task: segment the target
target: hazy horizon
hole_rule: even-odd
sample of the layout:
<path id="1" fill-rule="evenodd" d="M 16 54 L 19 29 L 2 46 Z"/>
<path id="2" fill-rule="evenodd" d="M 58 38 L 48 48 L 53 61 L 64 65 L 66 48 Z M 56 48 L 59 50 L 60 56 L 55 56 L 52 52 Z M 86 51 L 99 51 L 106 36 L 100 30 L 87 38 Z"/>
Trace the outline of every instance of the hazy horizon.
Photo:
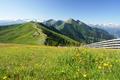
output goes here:
<path id="1" fill-rule="evenodd" d="M 1 10 L 0 16 L 0 20 L 11 20 L 24 19 L 28 19 L 32 20 L 36 19 L 42 21 L 50 19 L 61 20 L 66 20 L 70 18 L 72 18 L 76 20 L 80 20 L 84 22 L 90 24 L 104 24 L 108 23 L 119 24 L 120 18 L 120 10 L 119 12 L 120 6 L 120 1 L 116 0 L 74 0 L 76 1 L 68 0 L 34 0 L 11 0 L 13 1 L 5 0 L 1 0 L 0 3 L 0 12 Z"/>

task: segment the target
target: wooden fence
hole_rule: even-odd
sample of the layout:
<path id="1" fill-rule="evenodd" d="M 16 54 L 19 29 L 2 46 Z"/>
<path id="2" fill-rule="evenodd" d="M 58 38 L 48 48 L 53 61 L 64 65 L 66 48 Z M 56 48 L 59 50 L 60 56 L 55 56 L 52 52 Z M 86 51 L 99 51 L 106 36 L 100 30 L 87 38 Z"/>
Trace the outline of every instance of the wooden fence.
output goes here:
<path id="1" fill-rule="evenodd" d="M 86 45 L 88 46 L 86 47 L 95 48 L 109 48 L 120 49 L 120 39 L 111 39 L 113 40 L 108 40 L 94 43 Z"/>

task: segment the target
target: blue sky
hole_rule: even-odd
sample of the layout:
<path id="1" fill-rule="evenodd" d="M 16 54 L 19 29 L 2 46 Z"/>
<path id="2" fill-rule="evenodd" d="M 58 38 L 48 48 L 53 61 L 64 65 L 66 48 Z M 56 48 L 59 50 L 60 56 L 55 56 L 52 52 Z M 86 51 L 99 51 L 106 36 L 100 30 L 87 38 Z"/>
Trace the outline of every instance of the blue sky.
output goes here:
<path id="1" fill-rule="evenodd" d="M 54 19 L 58 19 L 65 20 L 69 18 L 79 19 L 80 20 L 87 23 L 99 24 L 104 23 L 111 23 L 120 24 L 120 0 L 0 0 L 0 20 L 3 19 L 35 19 L 46 20 L 51 18 Z"/>

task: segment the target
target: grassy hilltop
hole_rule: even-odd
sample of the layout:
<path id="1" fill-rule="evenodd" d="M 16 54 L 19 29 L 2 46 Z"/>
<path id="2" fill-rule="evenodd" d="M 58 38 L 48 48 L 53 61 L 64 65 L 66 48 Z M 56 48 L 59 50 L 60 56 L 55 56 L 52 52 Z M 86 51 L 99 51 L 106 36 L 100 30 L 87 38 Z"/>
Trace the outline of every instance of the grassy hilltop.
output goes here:
<path id="1" fill-rule="evenodd" d="M 19 24 L 7 26 L 1 26 L 0 29 L 0 42 L 3 43 L 14 43 L 25 44 L 46 45 L 61 46 L 65 45 L 63 46 L 75 45 L 79 45 L 80 43 L 64 35 L 60 34 L 60 32 L 58 32 L 55 28 L 54 30 L 49 28 L 48 27 L 43 25 L 44 24 L 32 22 L 27 22 L 29 23 Z"/>
<path id="2" fill-rule="evenodd" d="M 40 46 L 26 45 L 6 44 L 0 44 L 0 80 L 119 80 L 120 78 L 120 73 L 119 75 L 120 69 L 120 54 L 119 56 L 120 50 L 99 49 L 79 48 L 69 47 L 71 48 L 53 47 Z"/>

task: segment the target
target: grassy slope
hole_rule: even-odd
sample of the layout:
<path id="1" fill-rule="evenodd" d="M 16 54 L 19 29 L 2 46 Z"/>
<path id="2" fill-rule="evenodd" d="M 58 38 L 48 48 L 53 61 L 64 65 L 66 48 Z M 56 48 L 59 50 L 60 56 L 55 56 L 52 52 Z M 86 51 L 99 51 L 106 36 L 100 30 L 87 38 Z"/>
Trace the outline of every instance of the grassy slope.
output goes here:
<path id="1" fill-rule="evenodd" d="M 70 43 L 77 43 L 77 42 L 65 36 L 51 30 L 46 28 L 46 27 L 42 25 L 37 23 L 30 22 L 28 23 L 22 24 L 9 26 L 5 28 L 4 27 L 0 28 L 0 42 L 11 43 L 15 43 L 30 44 L 37 44 L 41 45 L 45 44 L 52 45 L 68 45 Z M 60 42 L 57 41 L 60 40 Z"/>
<path id="2" fill-rule="evenodd" d="M 1 80 L 4 78 L 12 80 L 20 80 L 18 79 L 25 80 L 43 80 L 41 79 L 48 80 L 119 80 L 120 78 L 120 73 L 119 75 L 120 69 L 120 50 L 99 49 L 95 49 L 77 48 L 62 48 L 52 47 L 24 45 L 6 44 L 8 45 L 1 44 L 0 47 L 0 80 Z"/>
<path id="3" fill-rule="evenodd" d="M 61 32 L 67 36 L 68 36 L 73 39 L 78 41 L 81 42 L 89 43 L 96 42 L 100 41 L 105 40 L 113 39 L 114 37 L 107 32 L 101 29 L 95 28 L 93 28 L 83 23 L 80 24 L 73 20 L 65 22 L 63 24 L 57 27 L 58 31 L 59 29 L 60 31 Z"/>
<path id="4" fill-rule="evenodd" d="M 40 34 L 43 36 L 39 36 L 38 34 L 38 37 L 33 37 L 33 34 L 38 32 L 38 31 L 35 27 L 34 29 L 35 26 L 31 23 L 25 23 L 27 24 L 22 24 L 10 27 L 6 28 L 7 29 L 2 29 L 0 32 L 0 41 L 2 42 L 6 42 L 11 43 L 11 42 L 15 43 L 19 43 L 32 44 L 45 44 L 43 42 L 45 41 L 42 41 L 43 40 L 45 39 L 44 34 Z M 38 40 L 41 38 L 41 41 L 40 41 Z"/>
<path id="5" fill-rule="evenodd" d="M 43 34 L 44 33 L 48 36 L 45 43 L 47 44 L 45 45 L 63 45 L 72 46 L 77 45 L 75 46 L 80 45 L 80 43 L 70 38 L 59 33 L 57 32 L 59 31 L 55 31 L 54 29 L 54 31 L 49 28 L 45 26 L 46 27 L 40 26 L 43 24 L 37 24 L 38 28 L 43 30 Z M 53 41 L 53 39 L 54 39 L 54 40 Z"/>

